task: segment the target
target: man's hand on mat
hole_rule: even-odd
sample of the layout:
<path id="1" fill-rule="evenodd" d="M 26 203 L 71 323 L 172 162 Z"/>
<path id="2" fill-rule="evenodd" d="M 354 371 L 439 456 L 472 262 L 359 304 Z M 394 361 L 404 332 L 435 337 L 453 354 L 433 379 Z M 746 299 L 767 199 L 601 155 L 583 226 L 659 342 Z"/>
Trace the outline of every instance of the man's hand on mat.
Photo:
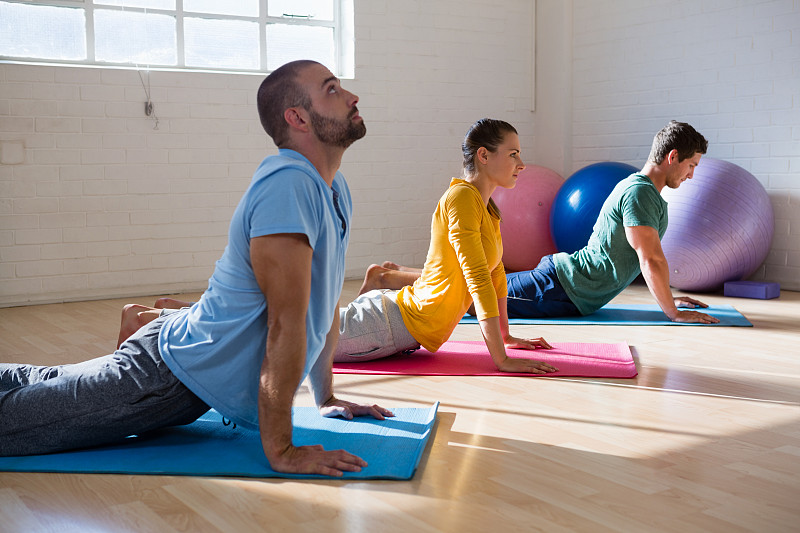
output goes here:
<path id="1" fill-rule="evenodd" d="M 376 419 L 383 420 L 387 417 L 394 417 L 395 415 L 389 410 L 377 405 L 363 405 L 341 400 L 333 397 L 319 408 L 320 413 L 325 417 L 333 417 L 340 416 L 346 419 L 350 420 L 357 416 L 371 416 Z"/>
<path id="2" fill-rule="evenodd" d="M 670 319 L 674 322 L 687 323 L 697 323 L 712 324 L 719 323 L 719 319 L 710 315 L 696 311 L 678 310 L 677 315 Z"/>
<path id="3" fill-rule="evenodd" d="M 501 363 L 496 366 L 501 372 L 522 373 L 544 374 L 557 371 L 558 369 L 547 363 L 541 361 L 519 358 L 507 358 Z"/>
<path id="4" fill-rule="evenodd" d="M 341 477 L 344 472 L 357 472 L 367 465 L 366 461 L 343 450 L 325 451 L 321 445 L 305 446 L 298 447 L 290 445 L 275 457 L 268 458 L 272 469 L 278 472 L 323 475 Z"/>
<path id="5" fill-rule="evenodd" d="M 510 335 L 504 339 L 504 344 L 506 348 L 519 349 L 524 349 L 533 350 L 539 348 L 552 349 L 551 345 L 543 338 L 541 337 L 533 339 L 517 338 Z"/>
<path id="6" fill-rule="evenodd" d="M 693 309 L 699 307 L 707 309 L 708 305 L 700 301 L 690 297 L 682 296 L 674 298 L 674 303 L 676 307 L 692 308 Z"/>

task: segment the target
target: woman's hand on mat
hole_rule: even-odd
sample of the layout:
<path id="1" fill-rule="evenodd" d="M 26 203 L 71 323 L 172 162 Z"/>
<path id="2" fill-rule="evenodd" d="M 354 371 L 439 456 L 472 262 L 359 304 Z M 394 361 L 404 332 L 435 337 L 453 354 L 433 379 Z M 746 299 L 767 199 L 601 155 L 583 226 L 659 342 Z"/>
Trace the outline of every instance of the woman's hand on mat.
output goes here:
<path id="1" fill-rule="evenodd" d="M 498 369 L 503 372 L 543 374 L 557 371 L 558 369 L 547 363 L 540 361 L 522 358 L 511 358 L 506 356 L 504 360 L 496 365 Z M 506 349 L 525 349 L 529 350 L 542 349 L 549 349 L 553 347 L 542 337 L 533 339 L 519 338 L 509 335 L 503 339 Z"/>
<path id="2" fill-rule="evenodd" d="M 699 307 L 707 309 L 708 305 L 700 301 L 690 297 L 684 296 L 673 298 L 675 306 L 678 307 L 691 308 L 693 309 Z"/>
<path id="3" fill-rule="evenodd" d="M 517 338 L 509 335 L 504 340 L 505 347 L 511 349 L 523 349 L 534 350 L 538 348 L 551 349 L 551 345 L 543 338 L 541 337 L 533 339 Z"/>
<path id="4" fill-rule="evenodd" d="M 320 414 L 325 417 L 333 417 L 340 416 L 346 419 L 350 420 L 357 416 L 371 416 L 376 419 L 383 420 L 387 417 L 394 417 L 395 415 L 389 410 L 377 405 L 363 405 L 341 400 L 333 397 L 319 407 Z"/>
<path id="5" fill-rule="evenodd" d="M 555 372 L 559 369 L 545 362 L 521 358 L 507 358 L 495 366 L 502 372 L 521 373 L 546 374 L 545 373 Z"/>
<path id="6" fill-rule="evenodd" d="M 271 468 L 278 472 L 304 474 L 311 474 L 341 477 L 344 472 L 357 472 L 367 465 L 366 461 L 343 450 L 337 450 L 325 451 L 322 445 L 302 446 L 296 446 L 290 445 L 277 455 L 268 458 Z"/>

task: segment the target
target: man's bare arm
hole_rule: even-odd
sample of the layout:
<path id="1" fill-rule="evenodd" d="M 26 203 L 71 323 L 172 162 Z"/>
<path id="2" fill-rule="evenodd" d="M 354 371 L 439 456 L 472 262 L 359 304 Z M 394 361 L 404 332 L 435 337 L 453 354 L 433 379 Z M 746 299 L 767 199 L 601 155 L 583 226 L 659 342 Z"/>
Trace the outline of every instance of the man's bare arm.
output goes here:
<path id="1" fill-rule="evenodd" d="M 310 295 L 312 250 L 304 234 L 278 234 L 251 239 L 251 262 L 259 285 L 266 298 L 268 307 L 268 328 L 266 354 L 262 365 L 259 386 L 259 422 L 262 445 L 267 459 L 274 471 L 341 476 L 344 471 L 357 471 L 367 464 L 363 460 L 342 450 L 326 451 L 320 446 L 294 446 L 292 440 L 292 419 L 291 412 L 294 396 L 302 376 L 306 355 L 306 314 Z"/>
<path id="2" fill-rule="evenodd" d="M 682 322 L 716 323 L 720 320 L 707 314 L 695 311 L 679 310 L 676 306 L 669 284 L 669 274 L 668 263 L 664 254 L 658 234 L 655 228 L 648 226 L 625 226 L 625 232 L 628 241 L 638 256 L 643 276 L 651 293 L 660 307 L 671 321 Z"/>

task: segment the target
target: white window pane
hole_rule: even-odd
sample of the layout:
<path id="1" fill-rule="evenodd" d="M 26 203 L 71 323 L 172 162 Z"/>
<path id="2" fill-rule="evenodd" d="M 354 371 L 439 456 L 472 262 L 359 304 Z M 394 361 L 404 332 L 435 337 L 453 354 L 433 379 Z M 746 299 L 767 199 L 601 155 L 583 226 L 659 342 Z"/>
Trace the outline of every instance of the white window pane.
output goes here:
<path id="1" fill-rule="evenodd" d="M 95 30 L 95 53 L 97 61 L 121 63 L 131 63 L 157 65 L 177 65 L 176 22 L 174 17 L 160 14 L 110 10 L 94 10 Z"/>
<path id="2" fill-rule="evenodd" d="M 268 16 L 273 17 L 289 16 L 304 17 L 310 17 L 316 20 L 333 20 L 334 9 L 333 4 L 333 0 L 268 0 Z"/>
<path id="3" fill-rule="evenodd" d="M 175 10 L 175 0 L 94 0 L 94 4 L 103 5 L 144 8 L 154 9 Z"/>
<path id="4" fill-rule="evenodd" d="M 324 65 L 331 71 L 335 72 L 333 28 L 322 27 L 276 24 L 268 24 L 266 31 L 268 56 L 268 70 L 274 70 L 288 62 L 300 59 L 307 59 L 314 60 Z"/>
<path id="5" fill-rule="evenodd" d="M 259 17 L 259 0 L 227 0 L 223 2 L 216 0 L 184 0 L 183 5 L 184 11 L 189 12 L 229 15 L 236 16 Z"/>
<path id="6" fill-rule="evenodd" d="M 260 69 L 259 46 L 259 27 L 257 22 L 192 18 L 187 17 L 184 21 L 184 44 L 186 65 L 196 67 L 211 67 L 256 70 Z"/>
<path id="7" fill-rule="evenodd" d="M 85 60 L 87 56 L 85 32 L 85 17 L 83 9 L 77 9 L 2 2 L 0 6 L 0 55 L 16 57 L 64 60 Z"/>

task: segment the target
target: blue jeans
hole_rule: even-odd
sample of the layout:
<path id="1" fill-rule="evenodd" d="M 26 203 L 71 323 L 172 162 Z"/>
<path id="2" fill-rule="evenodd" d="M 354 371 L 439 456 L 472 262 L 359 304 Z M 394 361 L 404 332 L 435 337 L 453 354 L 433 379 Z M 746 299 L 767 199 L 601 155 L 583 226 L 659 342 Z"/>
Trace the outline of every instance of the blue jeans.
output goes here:
<path id="1" fill-rule="evenodd" d="M 507 306 L 509 318 L 536 318 L 577 316 L 581 314 L 564 290 L 558 279 L 552 257 L 549 255 L 542 258 L 540 262 L 534 270 L 516 272 L 507 274 L 507 283 L 508 289 Z"/>
<path id="2" fill-rule="evenodd" d="M 153 321 L 124 342 L 115 353 L 80 363 L 52 367 L 14 364 L 0 364 L 0 456 L 41 454 L 115 442 L 134 434 L 139 434 L 169 426 L 191 423 L 208 410 L 208 406 L 177 380 L 161 358 L 158 347 L 158 336 L 165 317 Z"/>

